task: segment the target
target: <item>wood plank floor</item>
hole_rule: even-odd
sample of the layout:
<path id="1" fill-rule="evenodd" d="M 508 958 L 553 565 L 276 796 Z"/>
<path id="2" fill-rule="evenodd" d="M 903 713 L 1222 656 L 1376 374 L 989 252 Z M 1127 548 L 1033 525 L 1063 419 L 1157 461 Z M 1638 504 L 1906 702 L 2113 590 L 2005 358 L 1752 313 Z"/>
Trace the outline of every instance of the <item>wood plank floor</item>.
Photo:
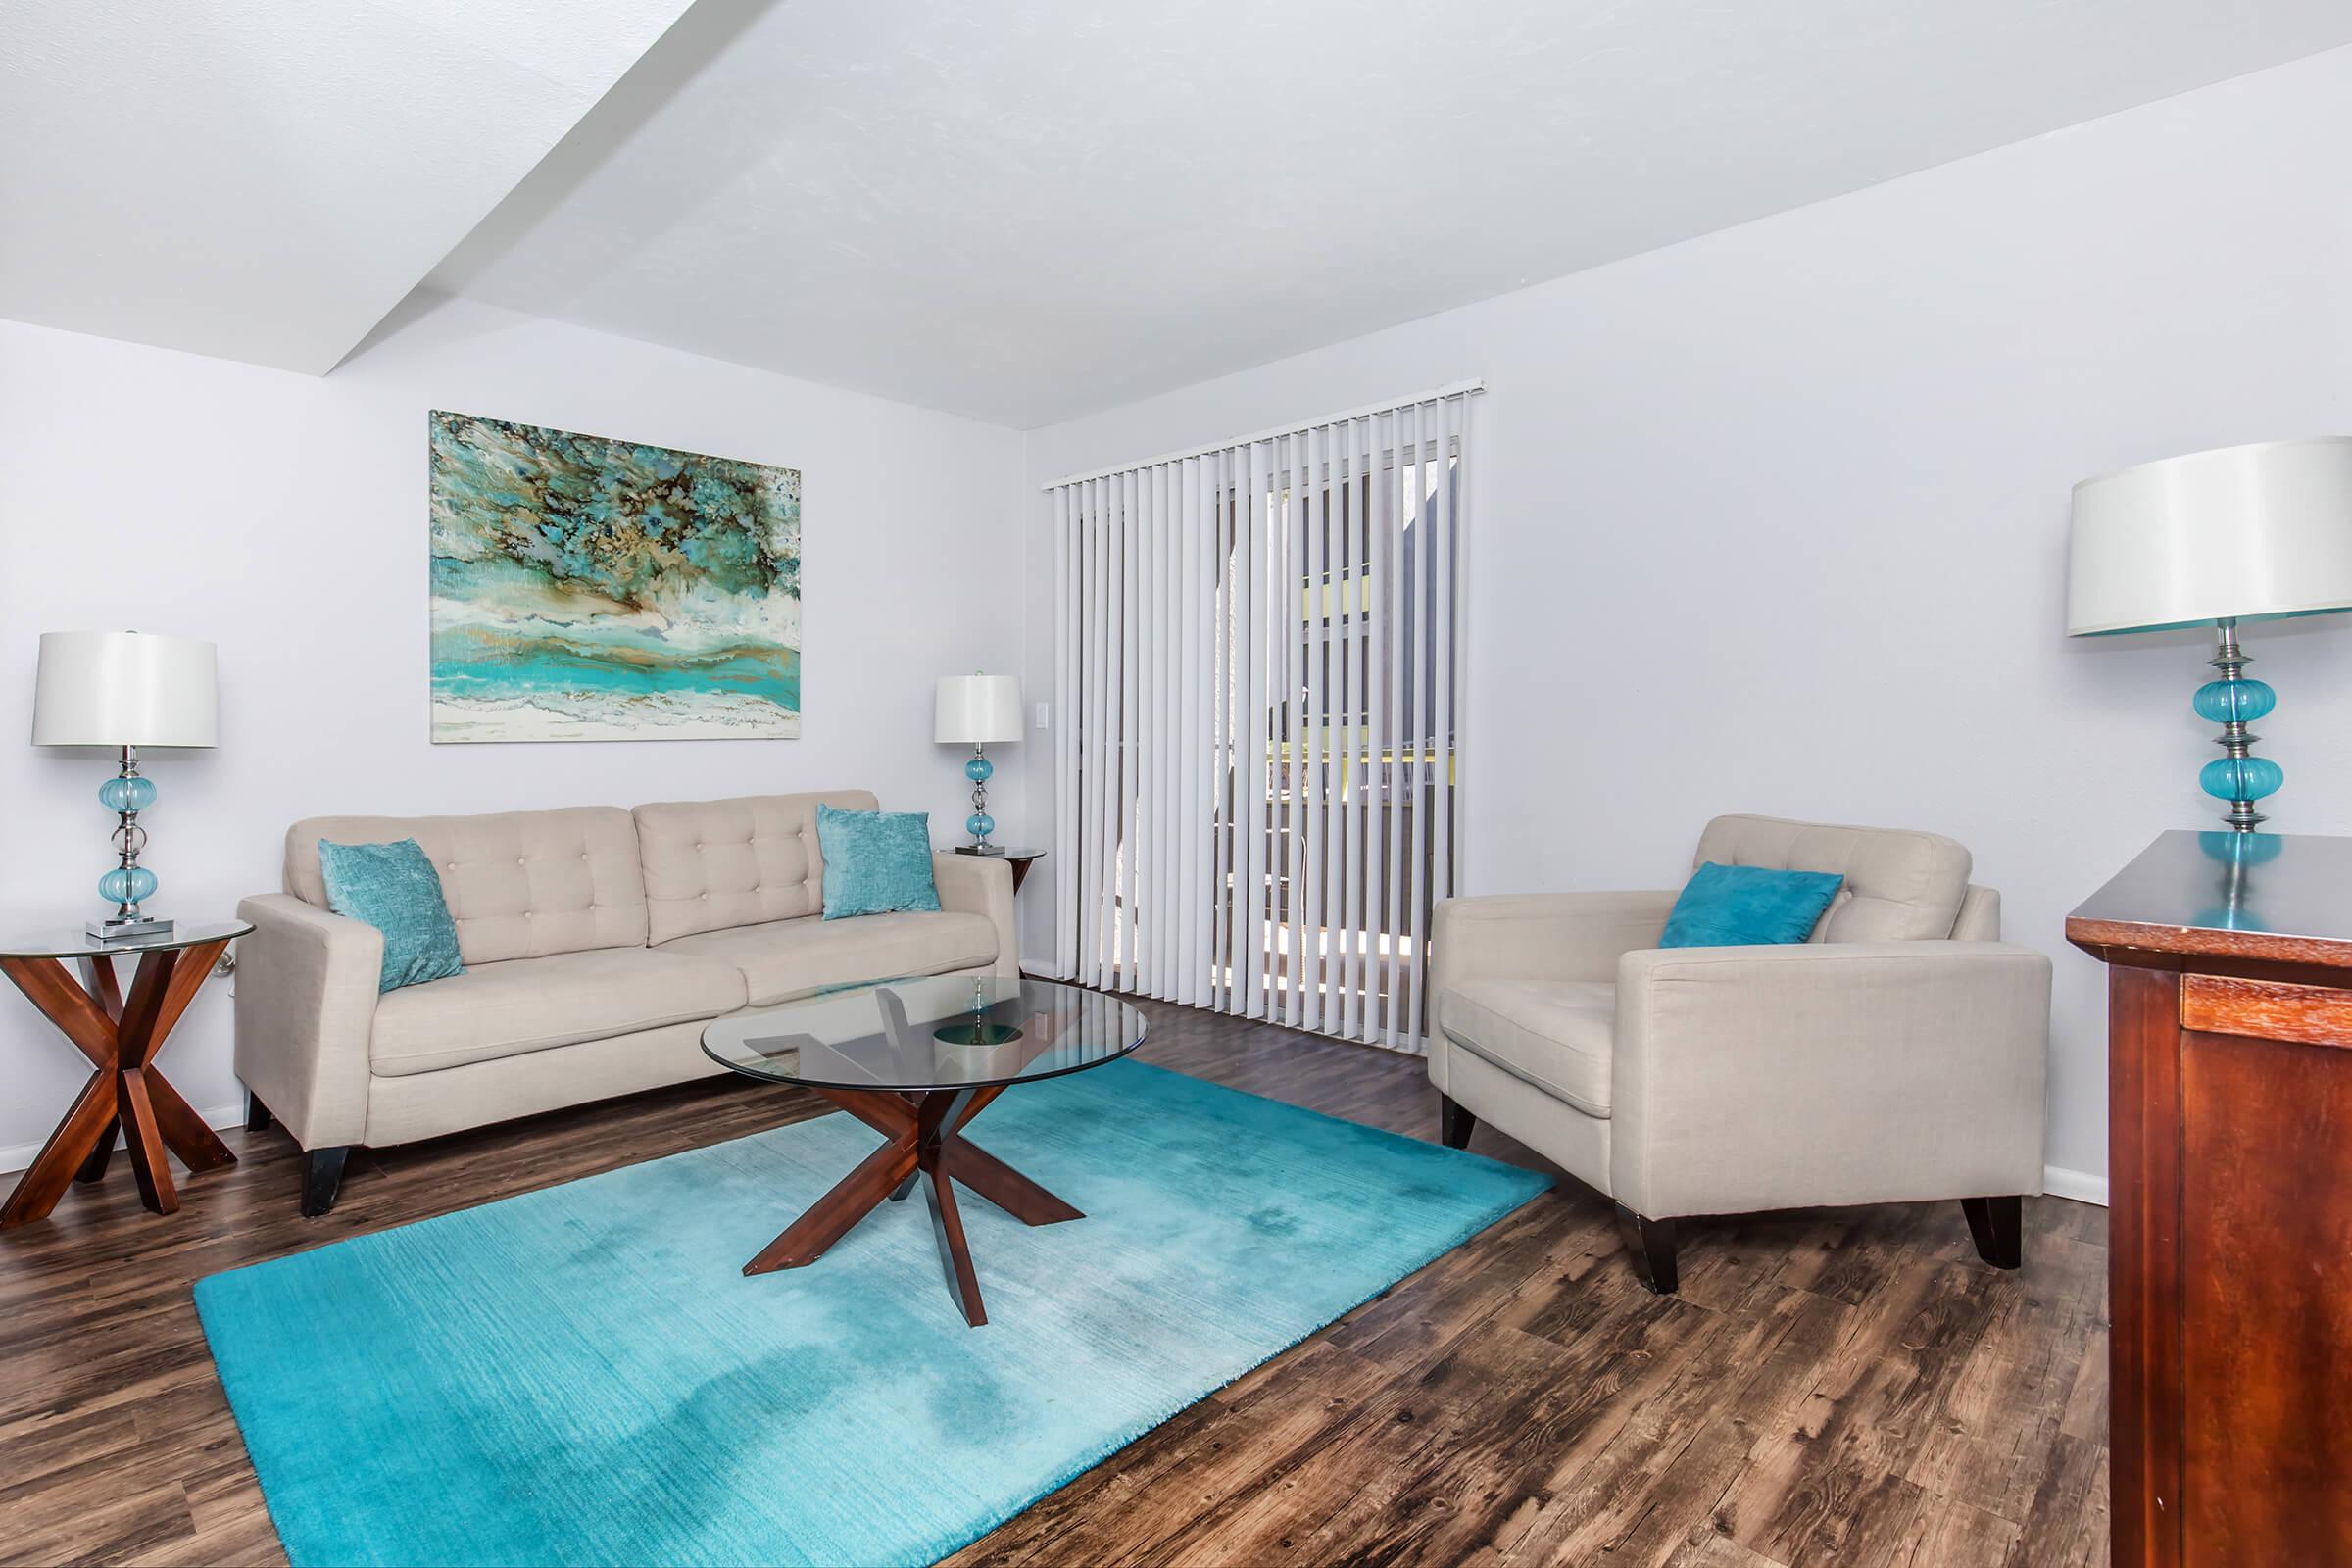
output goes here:
<path id="1" fill-rule="evenodd" d="M 2092 1565 L 2106 1562 L 2105 1211 L 2057 1200 L 2028 1201 L 2026 1270 L 2004 1275 L 1977 1261 L 1957 1203 L 1785 1213 L 1685 1224 L 1681 1296 L 1650 1298 L 1633 1280 L 1602 1200 L 1569 1182 L 1248 1377 L 1194 1406 L 953 1559 L 957 1564 L 1593 1563 L 1752 1568 L 1760 1564 Z M 284 1561 L 205 1347 L 189 1292 L 203 1275 L 821 1113 L 814 1096 L 728 1078 L 355 1158 L 338 1208 L 321 1220 L 300 1219 L 295 1152 L 281 1132 L 226 1135 L 242 1164 L 184 1182 L 178 1215 L 146 1215 L 120 1160 L 104 1185 L 69 1193 L 52 1221 L 0 1236 L 0 1561 L 209 1564 Z M 1145 1060 L 1413 1136 L 1435 1136 L 1435 1099 L 1418 1060 L 1152 1003 Z M 1473 1149 L 1541 1168 L 1533 1154 L 1482 1128 Z"/>

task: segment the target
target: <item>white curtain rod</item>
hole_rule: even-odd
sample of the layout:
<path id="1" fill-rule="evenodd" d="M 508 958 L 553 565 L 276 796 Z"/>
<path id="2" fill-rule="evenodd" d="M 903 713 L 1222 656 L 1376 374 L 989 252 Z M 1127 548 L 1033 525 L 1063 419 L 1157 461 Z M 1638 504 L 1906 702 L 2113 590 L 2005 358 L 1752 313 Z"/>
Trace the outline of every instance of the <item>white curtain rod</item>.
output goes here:
<path id="1" fill-rule="evenodd" d="M 1069 485 L 1152 467 L 1326 426 L 1420 404 L 1469 394 L 1482 394 L 1486 389 L 1482 377 L 1452 383 L 1434 390 L 1412 394 L 1312 418 L 1293 421 L 1253 433 L 1056 478 L 1040 486 L 1045 493 Z"/>

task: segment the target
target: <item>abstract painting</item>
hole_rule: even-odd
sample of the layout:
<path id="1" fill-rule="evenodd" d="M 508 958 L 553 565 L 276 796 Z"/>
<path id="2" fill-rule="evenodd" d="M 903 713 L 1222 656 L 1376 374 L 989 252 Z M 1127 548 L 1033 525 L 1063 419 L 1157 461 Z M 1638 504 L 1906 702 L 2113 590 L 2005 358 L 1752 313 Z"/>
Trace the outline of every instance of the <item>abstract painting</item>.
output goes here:
<path id="1" fill-rule="evenodd" d="M 433 410 L 430 416 L 431 645 L 432 740 L 446 742 L 795 737 L 800 733 L 800 470 Z"/>

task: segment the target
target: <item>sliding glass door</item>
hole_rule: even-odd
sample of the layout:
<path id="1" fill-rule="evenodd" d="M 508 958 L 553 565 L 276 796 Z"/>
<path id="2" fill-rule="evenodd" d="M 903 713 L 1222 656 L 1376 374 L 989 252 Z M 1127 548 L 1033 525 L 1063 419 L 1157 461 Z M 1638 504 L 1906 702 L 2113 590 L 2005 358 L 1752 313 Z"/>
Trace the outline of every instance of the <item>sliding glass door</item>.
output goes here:
<path id="1" fill-rule="evenodd" d="M 1470 397 L 1458 391 L 1058 486 L 1062 602 L 1056 639 L 1065 715 L 1057 760 L 1059 957 L 1065 972 L 1105 986 L 1415 1051 L 1425 1028 L 1421 979 L 1432 906 L 1451 892 L 1462 827 L 1453 807 L 1459 767 L 1460 616 Z"/>

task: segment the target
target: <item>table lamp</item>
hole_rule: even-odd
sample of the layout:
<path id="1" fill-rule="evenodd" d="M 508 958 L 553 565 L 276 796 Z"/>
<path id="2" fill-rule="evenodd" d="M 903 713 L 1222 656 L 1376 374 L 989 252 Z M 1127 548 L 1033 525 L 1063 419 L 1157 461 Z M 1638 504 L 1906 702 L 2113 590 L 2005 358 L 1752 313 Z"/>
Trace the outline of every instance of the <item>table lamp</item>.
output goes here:
<path id="1" fill-rule="evenodd" d="M 974 839 L 973 852 L 984 855 L 1002 855 L 1004 849 L 988 842 L 995 825 L 986 808 L 986 785 L 994 770 L 985 754 L 985 745 L 1018 742 L 1020 735 L 1020 693 L 1016 676 L 978 674 L 944 677 L 938 683 L 935 707 L 935 742 L 971 745 L 974 754 L 964 766 L 972 787 L 972 812 L 964 825 Z"/>
<path id="2" fill-rule="evenodd" d="M 137 770 L 137 747 L 210 747 L 217 745 L 217 653 L 213 643 L 196 639 L 130 632 L 45 632 L 40 638 L 31 743 L 41 746 L 98 746 L 120 750 L 119 773 L 99 787 L 98 800 L 119 818 L 113 838 L 119 864 L 99 878 L 99 894 L 117 906 L 113 915 L 89 922 L 86 932 L 100 942 L 170 934 L 172 921 L 145 915 L 141 905 L 157 891 L 157 876 L 138 862 L 147 835 L 136 819 L 156 800 L 156 785 Z"/>
<path id="3" fill-rule="evenodd" d="M 2078 484 L 2073 498 L 2067 632 L 2079 636 L 2171 629 L 2212 622 L 2216 628 L 2215 678 L 2199 688 L 2191 701 L 2197 714 L 2223 727 L 2217 742 L 2226 754 L 2203 766 L 2200 785 L 2230 808 L 2222 820 L 2248 833 L 2266 819 L 2255 804 L 2279 789 L 2283 774 L 2276 762 L 2249 755 L 2257 736 L 2247 727 L 2272 711 L 2278 699 L 2270 684 L 2243 675 L 2248 659 L 2237 642 L 2238 623 L 2352 609 L 2352 436 L 2240 445 L 2146 464 Z"/>

